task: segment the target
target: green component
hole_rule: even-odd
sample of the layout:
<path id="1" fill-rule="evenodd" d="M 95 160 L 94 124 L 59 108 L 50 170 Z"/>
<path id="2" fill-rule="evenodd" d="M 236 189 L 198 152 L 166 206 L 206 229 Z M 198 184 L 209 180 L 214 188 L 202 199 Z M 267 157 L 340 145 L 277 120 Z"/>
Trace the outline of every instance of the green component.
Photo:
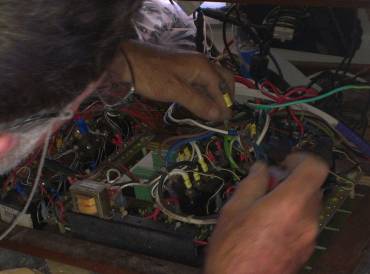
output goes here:
<path id="1" fill-rule="evenodd" d="M 164 167 L 165 163 L 164 160 L 164 156 L 166 153 L 166 151 L 162 152 L 162 158 L 159 151 L 157 150 L 156 150 L 152 152 L 152 156 L 153 166 L 155 171 L 160 171 L 161 168 Z"/>
<path id="2" fill-rule="evenodd" d="M 136 166 L 132 171 L 133 174 L 137 177 L 141 179 L 149 180 L 153 178 L 157 173 L 157 171 L 147 168 L 139 166 Z"/>
<path id="3" fill-rule="evenodd" d="M 142 186 L 135 186 L 134 189 L 134 191 L 136 199 L 151 202 L 153 201 L 151 194 L 151 189 L 150 187 Z"/>

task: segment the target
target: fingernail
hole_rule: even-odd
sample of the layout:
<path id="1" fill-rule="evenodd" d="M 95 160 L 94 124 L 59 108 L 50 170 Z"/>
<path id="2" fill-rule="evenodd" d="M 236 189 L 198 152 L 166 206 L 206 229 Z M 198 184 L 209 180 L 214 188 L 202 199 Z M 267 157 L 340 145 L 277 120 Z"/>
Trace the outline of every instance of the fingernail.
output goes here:
<path id="1" fill-rule="evenodd" d="M 220 113 L 219 109 L 215 107 L 211 107 L 209 111 L 208 112 L 208 116 L 210 120 L 217 120 L 219 118 L 220 114 Z"/>
<path id="2" fill-rule="evenodd" d="M 257 162 L 250 168 L 248 176 L 253 176 L 260 173 L 265 167 L 265 164 L 262 162 Z"/>

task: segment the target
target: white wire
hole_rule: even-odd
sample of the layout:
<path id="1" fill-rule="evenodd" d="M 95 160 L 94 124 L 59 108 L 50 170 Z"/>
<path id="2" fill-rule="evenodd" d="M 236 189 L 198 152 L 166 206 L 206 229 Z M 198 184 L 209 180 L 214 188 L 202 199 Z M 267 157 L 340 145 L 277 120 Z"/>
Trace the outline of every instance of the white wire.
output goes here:
<path id="1" fill-rule="evenodd" d="M 260 90 L 252 89 L 248 88 L 241 84 L 237 83 L 236 86 L 236 98 L 237 96 L 239 102 L 243 102 L 243 101 L 249 104 L 249 105 L 253 105 L 255 104 L 250 104 L 244 99 L 247 97 L 251 98 L 255 98 L 270 101 L 274 101 L 270 98 L 269 98 L 263 94 L 262 94 Z M 307 111 L 319 117 L 328 123 L 331 127 L 336 128 L 334 127 L 338 124 L 338 120 L 328 114 L 313 106 L 308 104 L 302 103 L 303 104 L 292 105 L 291 107 L 296 110 L 302 110 Z"/>
<path id="2" fill-rule="evenodd" d="M 209 216 L 209 204 L 211 200 L 212 200 L 218 195 L 225 185 L 224 179 L 220 186 L 214 194 L 207 200 L 206 207 L 206 212 Z"/>
<path id="3" fill-rule="evenodd" d="M 128 187 L 141 186 L 148 187 L 152 186 L 150 184 L 140 183 L 130 183 L 123 185 L 118 189 L 122 191 L 124 189 Z"/>
<path id="4" fill-rule="evenodd" d="M 195 149 L 193 145 L 191 143 L 192 152 L 191 156 L 190 161 L 193 161 L 195 156 Z"/>
<path id="5" fill-rule="evenodd" d="M 175 103 L 173 103 L 168 109 L 164 117 L 164 121 L 166 122 L 168 117 L 172 122 L 179 124 L 185 124 L 195 126 L 206 130 L 209 131 L 215 132 L 220 134 L 227 135 L 229 134 L 228 131 L 215 128 L 202 124 L 194 120 L 189 118 L 183 119 L 178 119 L 174 118 L 172 114 L 175 106 Z"/>
<path id="6" fill-rule="evenodd" d="M 23 180 L 22 183 L 24 185 L 28 185 L 26 186 L 30 185 L 29 181 L 31 174 L 31 169 L 29 167 L 25 166 L 24 166 L 19 169 L 18 170 L 16 173 L 17 176 L 22 170 L 27 170 L 27 176 L 26 183 L 23 183 Z"/>
<path id="7" fill-rule="evenodd" d="M 185 223 L 193 224 L 198 225 L 207 225 L 216 224 L 217 220 L 218 219 L 213 218 L 207 219 L 200 219 L 196 218 L 191 215 L 187 216 L 182 216 L 175 213 L 167 209 L 162 203 L 159 197 L 158 190 L 158 188 L 156 188 L 156 193 L 155 198 L 157 207 L 162 211 L 162 213 L 175 220 Z"/>
<path id="8" fill-rule="evenodd" d="M 44 143 L 42 152 L 35 180 L 32 188 L 25 205 L 24 205 L 23 209 L 19 213 L 13 220 L 9 227 L 0 235 L 0 241 L 1 241 L 14 229 L 28 209 L 38 188 L 41 176 L 45 161 L 48 150 L 49 143 L 52 132 L 52 129 L 55 123 L 51 123 L 51 124 L 47 130 L 46 137 Z"/>
<path id="9" fill-rule="evenodd" d="M 62 153 L 58 154 L 54 157 L 52 158 L 55 160 L 59 159 L 71 153 L 75 153 L 78 149 L 79 148 L 74 148 L 67 150 Z"/>
<path id="10" fill-rule="evenodd" d="M 112 169 L 108 169 L 106 173 L 106 182 L 110 184 L 112 184 L 116 182 L 120 177 L 121 179 L 121 173 L 118 169 L 114 168 L 110 168 Z M 111 180 L 111 173 L 115 173 L 117 175 L 115 179 Z"/>
<path id="11" fill-rule="evenodd" d="M 257 145 L 259 146 L 262 142 L 268 131 L 270 125 L 271 119 L 270 115 L 268 114 L 266 114 L 266 117 L 264 126 L 256 142 L 256 146 Z"/>
<path id="12" fill-rule="evenodd" d="M 203 52 L 204 54 L 208 52 L 207 36 L 207 29 L 206 20 L 207 19 L 203 18 Z"/>
<path id="13" fill-rule="evenodd" d="M 196 143 L 197 142 L 192 142 L 191 144 L 195 151 L 197 155 L 198 159 L 198 161 L 204 160 L 203 159 L 203 157 L 199 147 Z"/>

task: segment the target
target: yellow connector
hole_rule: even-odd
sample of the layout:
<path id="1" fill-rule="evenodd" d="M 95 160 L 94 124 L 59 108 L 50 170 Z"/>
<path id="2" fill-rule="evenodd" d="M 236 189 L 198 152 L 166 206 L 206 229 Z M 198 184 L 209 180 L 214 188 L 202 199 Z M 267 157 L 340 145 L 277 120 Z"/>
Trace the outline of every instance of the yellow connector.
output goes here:
<path id="1" fill-rule="evenodd" d="M 189 161 L 191 158 L 191 153 L 188 147 L 185 147 L 184 151 L 182 152 L 184 152 L 184 156 L 185 160 Z"/>
<path id="2" fill-rule="evenodd" d="M 194 179 L 196 182 L 200 182 L 201 178 L 201 175 L 197 172 L 195 172 L 193 173 Z M 195 170 L 198 171 L 198 168 Z"/>
<path id="3" fill-rule="evenodd" d="M 247 123 L 246 129 L 248 132 L 250 136 L 251 137 L 252 137 L 256 136 L 257 132 L 257 128 L 255 123 L 251 124 L 250 122 L 248 125 Z"/>
<path id="4" fill-rule="evenodd" d="M 209 170 L 208 167 L 207 163 L 205 162 L 203 158 L 201 159 L 199 159 L 198 163 L 200 164 L 202 171 L 206 173 Z"/>
<path id="5" fill-rule="evenodd" d="M 223 95 L 224 101 L 227 107 L 230 108 L 233 104 L 232 100 L 229 93 L 224 93 Z"/>
<path id="6" fill-rule="evenodd" d="M 229 95 L 230 88 L 227 82 L 225 81 L 220 81 L 219 86 L 220 91 L 222 92 L 225 104 L 229 109 L 233 104 L 230 94 Z"/>
<path id="7" fill-rule="evenodd" d="M 177 159 L 178 162 L 185 161 L 185 157 L 183 153 L 179 152 Z"/>
<path id="8" fill-rule="evenodd" d="M 183 174 L 182 176 L 184 181 L 184 184 L 187 189 L 191 189 L 192 188 L 192 184 L 190 178 L 187 174 Z"/>
<path id="9" fill-rule="evenodd" d="M 56 143 L 56 147 L 59 152 L 62 148 L 63 144 L 63 139 L 61 138 L 57 138 Z"/>
<path id="10" fill-rule="evenodd" d="M 256 124 L 252 124 L 250 130 L 250 134 L 252 137 L 256 136 L 257 132 L 257 129 Z"/>

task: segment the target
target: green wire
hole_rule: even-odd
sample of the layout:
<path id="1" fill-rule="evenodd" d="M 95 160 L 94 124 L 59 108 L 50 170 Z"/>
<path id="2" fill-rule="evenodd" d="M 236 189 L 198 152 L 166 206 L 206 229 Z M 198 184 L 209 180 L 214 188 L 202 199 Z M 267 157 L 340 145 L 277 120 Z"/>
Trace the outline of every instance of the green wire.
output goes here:
<path id="1" fill-rule="evenodd" d="M 336 88 L 328 92 L 315 97 L 300 100 L 279 104 L 263 105 L 257 104 L 259 105 L 254 105 L 255 108 L 259 110 L 268 110 L 278 108 L 288 107 L 289 106 L 298 104 L 309 103 L 321 100 L 328 97 L 340 92 L 353 89 L 358 90 L 369 90 L 370 86 L 361 86 L 351 85 L 347 85 L 337 88 Z"/>
<path id="2" fill-rule="evenodd" d="M 238 165 L 235 161 L 232 156 L 232 151 L 233 145 L 234 143 L 237 139 L 234 137 L 225 136 L 224 143 L 224 147 L 225 153 L 230 163 L 231 168 L 234 170 L 242 171 Z"/>

